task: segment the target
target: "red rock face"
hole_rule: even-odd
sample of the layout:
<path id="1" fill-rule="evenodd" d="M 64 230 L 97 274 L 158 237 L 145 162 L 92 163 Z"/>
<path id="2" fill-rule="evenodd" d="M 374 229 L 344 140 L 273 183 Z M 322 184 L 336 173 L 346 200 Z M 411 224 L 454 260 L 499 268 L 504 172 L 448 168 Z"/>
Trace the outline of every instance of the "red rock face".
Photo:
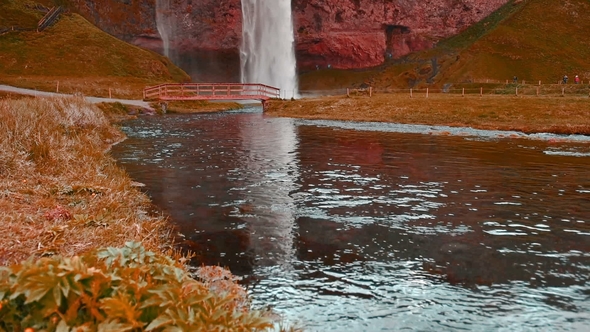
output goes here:
<path id="1" fill-rule="evenodd" d="M 242 24 L 241 1 L 237 0 L 156 0 L 159 17 L 166 19 L 168 24 L 167 28 L 173 32 L 169 37 L 172 47 L 182 53 L 193 50 L 226 50 L 238 48 L 241 42 Z"/>
<path id="2" fill-rule="evenodd" d="M 296 50 L 299 68 L 308 69 L 317 66 L 324 67 L 329 65 L 334 68 L 350 68 L 369 67 L 378 65 L 388 58 L 399 58 L 412 52 L 432 48 L 439 40 L 457 34 L 490 14 L 508 1 L 504 0 L 375 0 L 371 1 L 351 0 L 293 0 L 293 8 L 295 20 Z"/>
<path id="3" fill-rule="evenodd" d="M 70 3 L 74 10 L 79 13 L 92 23 L 104 31 L 125 41 L 140 44 L 138 41 L 145 41 L 147 46 L 157 47 L 161 47 L 161 40 L 157 30 L 155 18 L 155 0 L 71 0 Z"/>
<path id="4" fill-rule="evenodd" d="M 440 40 L 458 33 L 492 13 L 509 0 L 292 0 L 298 68 L 302 70 L 328 67 L 345 69 L 371 67 L 382 63 L 389 58 L 399 58 L 412 52 L 431 48 Z M 156 7 L 160 8 L 159 16 L 168 18 L 170 48 L 178 54 L 188 54 L 203 50 L 209 52 L 222 52 L 228 60 L 227 54 L 233 54 L 231 62 L 239 61 L 239 50 L 242 28 L 241 0 L 74 0 L 77 10 L 104 30 L 122 39 L 162 53 L 162 41 L 156 25 Z M 169 7 L 162 10 L 162 2 Z"/>

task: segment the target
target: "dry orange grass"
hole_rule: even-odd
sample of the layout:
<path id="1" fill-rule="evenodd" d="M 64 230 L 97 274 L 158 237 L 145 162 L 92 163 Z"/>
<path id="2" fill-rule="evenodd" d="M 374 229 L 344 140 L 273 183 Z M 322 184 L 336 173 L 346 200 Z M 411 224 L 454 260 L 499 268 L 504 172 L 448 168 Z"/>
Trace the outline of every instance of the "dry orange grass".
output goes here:
<path id="1" fill-rule="evenodd" d="M 340 96 L 304 99 L 293 101 L 272 100 L 267 103 L 266 114 L 277 116 L 313 119 L 328 119 L 352 121 L 368 121 L 465 127 L 494 130 L 514 130 L 528 133 L 547 132 L 562 134 L 590 134 L 590 118 L 587 114 L 590 110 L 590 101 L 588 97 L 544 97 L 526 96 L 522 97 L 503 95 L 465 95 L 430 94 L 428 98 L 422 93 L 415 93 L 412 98 L 407 94 L 377 94 L 372 97 L 364 96 Z"/>
<path id="2" fill-rule="evenodd" d="M 170 242 L 170 229 L 164 217 L 149 215 L 150 203 L 147 197 L 134 187 L 132 181 L 107 153 L 109 146 L 122 139 L 122 134 L 110 125 L 107 119 L 97 107 L 86 102 L 81 98 L 25 98 L 20 100 L 0 99 L 0 235 L 0 266 L 20 261 L 32 255 L 38 256 L 55 254 L 74 255 L 96 248 L 110 246 L 123 246 L 127 240 L 141 241 L 146 248 L 161 252 Z"/>

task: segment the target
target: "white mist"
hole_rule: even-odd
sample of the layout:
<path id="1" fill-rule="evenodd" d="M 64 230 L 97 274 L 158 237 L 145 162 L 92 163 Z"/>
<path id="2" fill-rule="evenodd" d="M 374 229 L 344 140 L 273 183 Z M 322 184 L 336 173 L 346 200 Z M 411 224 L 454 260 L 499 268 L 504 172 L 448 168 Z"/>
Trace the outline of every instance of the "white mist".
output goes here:
<path id="1" fill-rule="evenodd" d="M 298 98 L 298 83 L 296 73 L 296 64 L 294 46 L 293 24 L 291 6 L 291 0 L 241 0 L 242 4 L 243 26 L 243 38 L 240 52 L 241 68 L 241 79 L 243 83 L 260 83 L 276 87 L 281 89 L 281 98 Z"/>

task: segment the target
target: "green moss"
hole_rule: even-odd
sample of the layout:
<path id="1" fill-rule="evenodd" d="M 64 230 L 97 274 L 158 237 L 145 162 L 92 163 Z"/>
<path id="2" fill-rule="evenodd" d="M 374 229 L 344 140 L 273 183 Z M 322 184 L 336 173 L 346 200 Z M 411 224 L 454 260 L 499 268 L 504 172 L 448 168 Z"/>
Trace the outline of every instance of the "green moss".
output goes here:
<path id="1" fill-rule="evenodd" d="M 460 34 L 452 37 L 440 42 L 437 49 L 444 50 L 458 50 L 466 48 L 490 32 L 495 30 L 500 24 L 520 11 L 524 5 L 524 2 L 520 1 L 515 3 L 515 1 L 511 0 L 497 10 L 481 21 L 473 25 Z"/>
<path id="2" fill-rule="evenodd" d="M 34 9 L 36 4 L 32 1 L 12 0 L 2 0 L 0 3 L 0 28 L 7 27 L 15 27 L 35 29 L 37 26 L 38 21 L 43 17 L 43 12 Z"/>
<path id="3" fill-rule="evenodd" d="M 521 2 L 521 8 L 503 21 L 493 30 L 480 38 L 460 53 L 460 69 L 449 75 L 449 79 L 460 80 L 470 76 L 482 78 L 507 79 L 515 75 L 521 80 L 555 82 L 566 73 L 572 77 L 577 74 L 583 75 L 583 79 L 590 79 L 590 65 L 587 60 L 590 52 L 585 36 L 590 27 L 590 23 L 583 17 L 590 9 L 590 2 L 583 0 L 574 0 L 567 2 L 544 0 Z"/>

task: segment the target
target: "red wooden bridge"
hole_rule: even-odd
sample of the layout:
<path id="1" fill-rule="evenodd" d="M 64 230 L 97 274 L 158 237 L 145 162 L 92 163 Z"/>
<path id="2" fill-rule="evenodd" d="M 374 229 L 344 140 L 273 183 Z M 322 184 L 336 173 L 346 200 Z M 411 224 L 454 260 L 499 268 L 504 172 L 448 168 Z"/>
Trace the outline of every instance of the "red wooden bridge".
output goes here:
<path id="1" fill-rule="evenodd" d="M 185 83 L 183 84 L 163 84 L 145 88 L 143 92 L 144 100 L 178 101 L 179 100 L 256 100 L 265 101 L 274 98 L 280 98 L 280 89 L 270 86 L 262 84 L 232 83 Z"/>

